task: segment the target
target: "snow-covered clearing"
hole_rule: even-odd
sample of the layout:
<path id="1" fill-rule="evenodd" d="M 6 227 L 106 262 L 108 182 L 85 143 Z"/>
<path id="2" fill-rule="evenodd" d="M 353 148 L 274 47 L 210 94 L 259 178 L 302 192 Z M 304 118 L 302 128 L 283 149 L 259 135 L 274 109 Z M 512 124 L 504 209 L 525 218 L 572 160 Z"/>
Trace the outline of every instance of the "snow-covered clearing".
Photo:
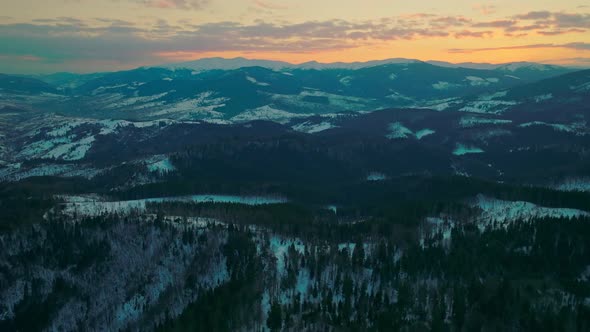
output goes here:
<path id="1" fill-rule="evenodd" d="M 456 147 L 453 152 L 454 155 L 458 156 L 462 156 L 468 154 L 473 154 L 482 153 L 485 151 L 480 148 L 472 146 L 468 146 L 463 144 L 458 143 Z"/>
<path id="2" fill-rule="evenodd" d="M 291 128 L 296 131 L 311 134 L 320 132 L 334 128 L 338 128 L 337 127 L 331 123 L 327 121 L 324 121 L 319 123 L 315 123 L 310 121 L 308 121 L 292 126 Z"/>
<path id="3" fill-rule="evenodd" d="M 404 126 L 404 124 L 400 122 L 396 122 L 389 124 L 388 129 L 390 133 L 385 136 L 390 139 L 403 139 L 413 137 L 419 140 L 427 136 L 431 135 L 435 133 L 435 131 L 427 128 L 416 131 L 415 133 L 410 129 Z"/>
<path id="4" fill-rule="evenodd" d="M 473 201 L 472 206 L 480 208 L 482 211 L 481 215 L 476 219 L 478 225 L 481 229 L 495 224 L 505 226 L 512 222 L 519 220 L 527 221 L 536 218 L 550 217 L 551 218 L 566 218 L 568 219 L 583 216 L 590 216 L 590 213 L 582 210 L 567 208 L 552 208 L 540 206 L 529 202 L 521 201 L 506 201 L 488 197 L 480 194 Z"/>
<path id="5" fill-rule="evenodd" d="M 226 203 L 250 205 L 262 205 L 286 203 L 287 199 L 279 197 L 253 196 L 221 195 L 193 195 L 191 196 L 163 197 L 121 201 L 84 200 L 80 200 L 78 196 L 63 196 L 61 197 L 65 202 L 63 209 L 63 213 L 70 215 L 85 216 L 97 216 L 105 214 L 120 214 L 141 213 L 146 211 L 147 203 L 181 202 L 194 203 Z"/>

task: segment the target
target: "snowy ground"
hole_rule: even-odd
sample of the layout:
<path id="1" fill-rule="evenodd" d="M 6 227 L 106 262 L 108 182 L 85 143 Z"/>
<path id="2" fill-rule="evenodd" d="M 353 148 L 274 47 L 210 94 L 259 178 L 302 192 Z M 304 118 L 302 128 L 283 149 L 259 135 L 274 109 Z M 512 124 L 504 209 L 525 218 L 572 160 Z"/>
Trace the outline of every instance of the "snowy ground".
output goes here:
<path id="1" fill-rule="evenodd" d="M 68 164 L 50 164 L 50 163 L 38 165 L 30 168 L 26 168 L 21 165 L 21 163 L 16 163 L 0 169 L 0 181 L 18 181 L 27 178 L 39 176 L 49 176 L 72 177 L 81 177 L 90 179 L 105 171 L 100 169 L 96 169 L 88 165 Z"/>
<path id="2" fill-rule="evenodd" d="M 550 217 L 551 218 L 573 218 L 581 216 L 590 216 L 590 212 L 575 209 L 565 208 L 552 208 L 539 206 L 529 202 L 519 201 L 506 201 L 488 197 L 482 195 L 478 195 L 473 202 L 472 205 L 481 209 L 483 211 L 476 221 L 480 229 L 496 224 L 498 226 L 504 226 L 512 222 L 519 220 L 527 221 L 536 218 Z"/>
<path id="3" fill-rule="evenodd" d="M 465 112 L 476 113 L 499 114 L 504 112 L 513 106 L 517 105 L 517 103 L 513 101 L 489 100 L 478 100 L 469 102 L 463 107 L 458 111 Z"/>
<path id="4" fill-rule="evenodd" d="M 194 195 L 190 196 L 166 197 L 121 201 L 113 201 L 91 200 L 84 196 L 82 200 L 79 196 L 65 196 L 59 197 L 65 201 L 62 212 L 67 215 L 84 216 L 97 216 L 107 214 L 124 214 L 141 213 L 146 211 L 147 203 L 178 202 L 209 203 L 228 203 L 250 205 L 262 205 L 287 203 L 286 199 L 278 197 L 250 196 L 213 195 Z"/>
<path id="5" fill-rule="evenodd" d="M 176 167 L 172 163 L 169 157 L 164 155 L 158 155 L 147 159 L 144 161 L 146 165 L 149 172 L 160 174 L 165 174 L 170 173 L 176 171 Z"/>
<path id="6" fill-rule="evenodd" d="M 561 181 L 553 184 L 548 187 L 562 191 L 571 191 L 590 192 L 590 177 L 582 177 L 578 178 L 568 178 Z"/>
<path id="7" fill-rule="evenodd" d="M 586 217 L 590 216 L 590 212 L 576 209 L 564 208 L 554 208 L 539 206 L 530 202 L 520 201 L 509 201 L 501 200 L 480 194 L 467 202 L 472 206 L 480 209 L 480 214 L 464 222 L 474 223 L 478 228 L 482 232 L 488 228 L 495 229 L 503 228 L 512 223 L 520 221 L 526 222 L 533 219 L 549 217 L 550 218 L 562 218 L 569 219 L 579 217 Z M 452 230 L 460 225 L 457 221 L 445 216 L 426 217 L 420 241 L 421 246 L 424 247 L 426 239 L 431 238 L 436 235 L 441 235 L 441 244 L 445 246 L 450 245 Z"/>
<path id="8" fill-rule="evenodd" d="M 16 161 L 34 159 L 43 159 L 73 161 L 82 160 L 100 137 L 109 135 L 116 134 L 123 128 L 129 127 L 142 128 L 167 126 L 178 122 L 171 120 L 165 120 L 134 122 L 123 120 L 103 120 L 80 118 L 74 118 L 49 115 L 40 118 L 31 120 L 31 124 L 26 124 L 22 130 L 22 137 L 14 139 L 18 141 L 13 158 Z"/>
<path id="9" fill-rule="evenodd" d="M 496 125 L 509 124 L 513 122 L 510 120 L 499 119 L 487 118 L 475 116 L 466 116 L 461 118 L 459 123 L 461 127 L 465 128 L 469 128 L 474 127 L 480 125 Z"/>
<path id="10" fill-rule="evenodd" d="M 549 127 L 556 131 L 561 132 L 573 133 L 578 136 L 583 136 L 589 134 L 590 132 L 586 122 L 577 122 L 568 124 L 552 123 L 548 123 L 540 121 L 536 121 L 532 122 L 529 122 L 518 125 L 520 126 L 518 127 L 525 128 L 537 126 L 542 126 Z"/>
<path id="11" fill-rule="evenodd" d="M 457 156 L 462 156 L 468 154 L 475 154 L 482 153 L 485 151 L 480 148 L 472 146 L 468 146 L 463 144 L 457 144 L 456 148 L 454 149 L 453 154 Z"/>
<path id="12" fill-rule="evenodd" d="M 368 174 L 366 178 L 367 181 L 382 181 L 387 179 L 387 177 L 385 174 L 378 172 L 372 172 Z"/>
<path id="13" fill-rule="evenodd" d="M 307 121 L 293 126 L 291 128 L 296 131 L 305 133 L 312 134 L 338 127 L 327 121 L 324 121 L 319 123 L 315 123 L 310 121 Z"/>
<path id="14" fill-rule="evenodd" d="M 276 122 L 281 124 L 285 124 L 296 118 L 308 117 L 312 114 L 299 114 L 287 112 L 283 110 L 277 109 L 270 105 L 266 105 L 254 109 L 248 110 L 237 115 L 231 118 L 230 120 L 235 123 L 252 121 L 257 120 L 264 120 Z"/>
<path id="15" fill-rule="evenodd" d="M 406 127 L 403 123 L 399 122 L 395 122 L 388 125 L 389 133 L 385 136 L 390 139 L 403 139 L 413 137 L 419 140 L 425 137 L 436 133 L 435 131 L 427 128 L 418 130 L 419 131 L 414 132 L 410 129 Z"/>

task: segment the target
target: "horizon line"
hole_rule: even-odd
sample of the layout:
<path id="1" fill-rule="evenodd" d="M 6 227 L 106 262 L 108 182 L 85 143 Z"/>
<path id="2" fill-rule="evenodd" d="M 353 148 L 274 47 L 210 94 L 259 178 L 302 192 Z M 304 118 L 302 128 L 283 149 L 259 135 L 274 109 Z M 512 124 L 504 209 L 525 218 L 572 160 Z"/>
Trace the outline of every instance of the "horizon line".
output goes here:
<path id="1" fill-rule="evenodd" d="M 31 73 L 27 74 L 21 73 L 8 74 L 0 72 L 0 74 L 11 75 L 36 76 L 43 76 L 59 74 L 71 74 L 88 75 L 102 73 L 111 73 L 135 70 L 145 68 L 168 68 L 176 65 L 180 65 L 203 60 L 235 60 L 258 61 L 263 61 L 281 63 L 294 66 L 299 66 L 314 63 L 320 65 L 342 64 L 346 65 L 359 64 L 367 64 L 373 62 L 380 62 L 396 60 L 404 60 L 430 64 L 435 66 L 439 63 L 454 65 L 460 65 L 464 64 L 498 66 L 513 64 L 532 64 L 553 66 L 574 69 L 590 69 L 590 65 L 571 65 L 553 64 L 550 60 L 541 62 L 529 61 L 495 62 L 475 62 L 469 61 L 465 62 L 453 62 L 433 59 L 425 60 L 414 58 L 393 57 L 391 58 L 375 59 L 364 61 L 353 61 L 347 62 L 343 61 L 325 62 L 314 60 L 299 62 L 293 62 L 264 58 L 251 58 L 243 56 L 230 57 L 216 56 L 191 59 L 191 60 L 151 65 L 134 66 L 124 69 L 117 70 L 97 71 L 59 71 L 43 73 Z M 486 70 L 481 67 L 480 70 Z M 180 69 L 184 67 L 176 67 Z"/>

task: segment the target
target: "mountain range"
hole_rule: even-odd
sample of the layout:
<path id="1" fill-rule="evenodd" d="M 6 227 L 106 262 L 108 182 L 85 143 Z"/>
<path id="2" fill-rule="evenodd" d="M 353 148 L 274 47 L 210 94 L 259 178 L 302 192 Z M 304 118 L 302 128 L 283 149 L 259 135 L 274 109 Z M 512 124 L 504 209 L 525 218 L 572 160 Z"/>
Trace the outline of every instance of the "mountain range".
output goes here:
<path id="1" fill-rule="evenodd" d="M 103 331 L 319 331 L 587 331 L 590 326 L 590 256 L 587 245 L 590 229 L 590 70 L 526 63 L 497 65 L 432 63 L 402 59 L 350 64 L 291 64 L 264 61 L 208 59 L 195 62 L 106 73 L 82 74 L 62 73 L 40 76 L 0 75 L 0 331 L 76 330 Z"/>

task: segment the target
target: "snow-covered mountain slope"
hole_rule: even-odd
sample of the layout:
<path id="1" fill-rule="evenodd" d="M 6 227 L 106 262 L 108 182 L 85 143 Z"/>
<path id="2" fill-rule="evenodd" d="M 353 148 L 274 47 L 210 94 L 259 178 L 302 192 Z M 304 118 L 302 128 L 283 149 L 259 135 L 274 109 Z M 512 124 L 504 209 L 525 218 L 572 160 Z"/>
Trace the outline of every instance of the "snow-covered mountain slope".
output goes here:
<path id="1" fill-rule="evenodd" d="M 317 70 L 315 64 L 280 70 L 270 65 L 263 67 L 242 67 L 244 63 L 233 65 L 225 69 L 195 71 L 191 69 L 141 68 L 128 71 L 90 75 L 80 78 L 64 75 L 57 80 L 49 78 L 56 86 L 30 78 L 18 89 L 1 89 L 0 103 L 36 109 L 36 105 L 42 105 L 43 110 L 83 117 L 146 120 L 166 118 L 181 120 L 205 120 L 226 121 L 245 112 L 266 106 L 294 114 L 318 114 L 348 111 L 366 111 L 385 108 L 414 106 L 440 109 L 461 108 L 465 111 L 492 112 L 502 112 L 521 102 L 520 99 L 504 99 L 494 93 L 531 82 L 532 79 L 504 75 L 502 71 L 496 70 L 441 67 L 422 62 L 402 59 L 393 59 L 385 61 L 363 64 L 340 65 L 328 70 Z M 546 77 L 554 75 L 552 70 L 544 70 Z M 547 94 L 538 94 L 537 100 L 543 96 L 548 99 Z M 478 95 L 482 96 L 473 100 L 469 98 Z M 68 76 L 73 82 L 67 82 Z"/>
<path id="2" fill-rule="evenodd" d="M 539 206 L 529 202 L 517 201 L 505 201 L 492 198 L 482 195 L 478 195 L 472 205 L 482 210 L 477 220 L 479 228 L 492 227 L 505 227 L 510 223 L 518 221 L 526 222 L 532 219 L 551 218 L 561 218 L 570 219 L 580 217 L 586 217 L 590 216 L 590 212 L 575 209 L 561 208 L 552 208 Z"/>

